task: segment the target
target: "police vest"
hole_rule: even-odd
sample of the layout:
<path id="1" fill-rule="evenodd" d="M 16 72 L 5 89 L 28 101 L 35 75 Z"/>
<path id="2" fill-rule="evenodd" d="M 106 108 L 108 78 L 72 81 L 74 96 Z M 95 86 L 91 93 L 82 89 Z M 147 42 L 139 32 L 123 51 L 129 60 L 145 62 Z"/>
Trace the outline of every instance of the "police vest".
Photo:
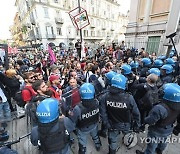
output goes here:
<path id="1" fill-rule="evenodd" d="M 107 94 L 106 99 L 106 107 L 107 109 L 108 117 L 112 123 L 120 123 L 118 122 L 125 123 L 130 123 L 131 121 L 131 116 L 129 100 L 129 94 L 126 93 L 123 93 L 115 95 Z"/>
<path id="2" fill-rule="evenodd" d="M 166 109 L 168 112 L 168 116 L 164 119 L 159 120 L 156 124 L 158 127 L 165 127 L 172 124 L 176 121 L 177 118 L 180 113 L 180 111 L 178 110 L 173 110 L 164 103 L 159 104 L 162 105 L 165 109 L 166 107 Z"/>
<path id="3" fill-rule="evenodd" d="M 41 148 L 43 152 L 50 153 L 61 152 L 64 147 L 68 144 L 69 140 L 69 134 L 65 128 L 64 124 L 64 120 L 63 119 L 59 119 L 58 124 L 59 122 L 59 129 L 55 130 L 57 131 L 52 132 L 52 127 L 48 132 L 48 134 L 46 130 L 45 133 L 43 130 L 47 127 L 42 125 L 40 126 L 38 126 L 38 130 L 40 138 Z"/>
<path id="4" fill-rule="evenodd" d="M 92 106 L 90 107 L 85 107 L 82 103 L 78 105 L 81 111 L 81 117 L 78 121 L 77 126 L 79 128 L 83 128 L 87 126 L 92 125 L 97 123 L 99 119 L 99 107 L 97 101 L 96 102 L 92 102 Z"/>

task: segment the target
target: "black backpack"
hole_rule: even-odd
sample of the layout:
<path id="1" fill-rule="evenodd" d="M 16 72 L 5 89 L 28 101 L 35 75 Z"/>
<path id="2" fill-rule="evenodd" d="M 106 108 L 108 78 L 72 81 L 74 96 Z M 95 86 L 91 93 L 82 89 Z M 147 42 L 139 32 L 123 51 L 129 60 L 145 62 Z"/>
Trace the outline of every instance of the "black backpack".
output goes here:
<path id="1" fill-rule="evenodd" d="M 146 91 L 145 95 L 139 100 L 139 104 L 140 108 L 146 111 L 150 111 L 154 105 L 158 104 L 159 99 L 158 92 L 158 88 L 156 87 L 150 87 L 149 85 L 145 84 L 144 87 Z"/>
<path id="2" fill-rule="evenodd" d="M 14 99 L 16 102 L 18 106 L 23 107 L 24 107 L 26 103 L 24 100 L 23 102 L 22 93 L 23 90 L 28 90 L 31 94 L 32 96 L 32 93 L 30 89 L 26 88 L 25 88 L 21 90 L 20 90 L 17 92 L 16 93 Z"/>

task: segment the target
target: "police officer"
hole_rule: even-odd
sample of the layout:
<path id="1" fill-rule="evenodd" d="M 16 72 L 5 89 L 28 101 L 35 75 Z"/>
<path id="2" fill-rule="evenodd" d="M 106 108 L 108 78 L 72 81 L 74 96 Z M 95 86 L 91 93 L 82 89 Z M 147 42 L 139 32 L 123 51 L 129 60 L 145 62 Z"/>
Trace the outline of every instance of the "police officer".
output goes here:
<path id="1" fill-rule="evenodd" d="M 140 61 L 142 62 L 142 67 L 140 73 L 140 77 L 146 77 L 147 76 L 147 72 L 151 66 L 151 60 L 148 58 L 144 58 Z"/>
<path id="2" fill-rule="evenodd" d="M 131 66 L 127 64 L 125 64 L 121 66 L 121 73 L 128 79 L 127 84 L 128 84 L 127 87 L 127 91 L 132 93 L 133 95 L 134 92 L 131 88 L 131 87 L 136 79 L 136 77 L 133 73 L 131 69 Z"/>
<path id="3" fill-rule="evenodd" d="M 154 59 L 153 68 L 158 68 L 162 67 L 163 63 L 164 62 L 160 59 L 156 59 L 155 61 Z"/>
<path id="4" fill-rule="evenodd" d="M 113 83 L 109 89 L 109 92 L 102 97 L 101 102 L 101 112 L 103 120 L 103 122 L 106 126 L 107 129 L 108 127 L 108 134 L 109 150 L 109 154 L 115 154 L 116 152 L 117 146 L 118 136 L 121 131 L 125 133 L 129 132 L 131 128 L 132 120 L 136 124 L 136 128 L 139 126 L 140 122 L 140 114 L 136 104 L 133 97 L 129 94 L 125 92 L 126 87 L 127 79 L 124 75 L 120 74 L 113 76 L 111 83 Z"/>
<path id="5" fill-rule="evenodd" d="M 102 98 L 104 94 L 105 95 L 108 91 L 109 93 L 109 88 L 111 85 L 111 81 L 114 76 L 118 74 L 117 73 L 113 71 L 109 71 L 111 72 L 105 73 L 105 80 L 104 78 L 105 82 L 105 87 L 107 88 L 103 91 L 102 96 L 101 94 L 98 98 L 98 100 L 101 100 L 101 96 Z M 107 137 L 106 133 L 107 135 L 107 129 L 106 129 L 104 124 L 102 120 L 102 122 L 101 126 L 101 130 L 98 131 L 99 136 L 106 138 Z M 100 113 L 101 119 L 102 119 L 102 115 Z M 101 103 L 101 101 L 98 102 Z"/>
<path id="6" fill-rule="evenodd" d="M 105 77 L 104 80 L 105 84 L 105 88 L 108 88 L 111 84 L 111 80 L 117 73 L 114 71 L 110 71 L 107 73 L 105 73 Z"/>
<path id="7" fill-rule="evenodd" d="M 95 90 L 94 86 L 90 83 L 84 83 L 80 88 L 80 94 L 82 102 L 83 103 L 79 104 L 74 108 L 71 119 L 76 123 L 77 133 L 79 144 L 79 154 L 84 154 L 86 153 L 87 135 L 89 135 L 90 134 L 95 144 L 96 150 L 99 151 L 101 146 L 101 142 L 99 137 L 98 134 L 98 130 L 99 112 L 99 105 L 98 101 L 94 98 L 95 94 Z"/>
<path id="8" fill-rule="evenodd" d="M 75 129 L 74 124 L 70 119 L 66 117 L 62 118 L 63 117 L 59 118 L 60 113 L 59 108 L 59 101 L 53 98 L 48 98 L 44 100 L 38 105 L 36 113 L 38 118 L 38 126 L 37 126 L 32 129 L 31 136 L 31 143 L 35 146 L 39 145 L 38 143 L 40 140 L 40 148 L 43 152 L 45 154 L 68 154 L 70 153 L 69 148 L 69 133 L 73 131 Z"/>
<path id="9" fill-rule="evenodd" d="M 173 67 L 171 65 L 167 64 L 166 64 L 162 66 L 161 69 L 161 81 L 164 83 L 162 84 L 169 83 L 173 82 L 173 74 L 172 76 L 173 71 Z"/>
<path id="10" fill-rule="evenodd" d="M 132 61 L 130 64 L 132 70 L 135 75 L 138 75 L 139 73 L 139 63 L 136 61 Z"/>
<path id="11" fill-rule="evenodd" d="M 148 116 L 148 117 L 145 118 L 145 123 L 148 124 L 149 124 L 148 133 L 148 137 L 150 140 L 150 141 L 147 145 L 145 152 L 142 152 L 138 150 L 137 149 L 136 154 L 154 154 L 156 150 L 156 153 L 158 154 L 162 154 L 165 149 L 167 145 L 167 144 L 166 140 L 168 136 L 172 134 L 173 128 L 173 124 L 176 120 L 178 116 L 180 113 L 180 86 L 174 83 L 167 83 L 169 84 L 165 84 L 163 88 L 164 92 L 164 94 L 163 99 L 161 103 L 153 107 Z"/>

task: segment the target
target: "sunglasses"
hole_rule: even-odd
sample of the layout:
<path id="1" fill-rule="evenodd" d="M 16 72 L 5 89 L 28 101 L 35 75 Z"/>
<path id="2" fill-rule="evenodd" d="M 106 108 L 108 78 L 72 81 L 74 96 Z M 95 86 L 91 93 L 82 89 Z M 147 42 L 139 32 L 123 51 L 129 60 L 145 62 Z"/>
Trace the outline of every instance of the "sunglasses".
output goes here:
<path id="1" fill-rule="evenodd" d="M 36 77 L 34 76 L 33 76 L 28 79 L 34 79 Z"/>

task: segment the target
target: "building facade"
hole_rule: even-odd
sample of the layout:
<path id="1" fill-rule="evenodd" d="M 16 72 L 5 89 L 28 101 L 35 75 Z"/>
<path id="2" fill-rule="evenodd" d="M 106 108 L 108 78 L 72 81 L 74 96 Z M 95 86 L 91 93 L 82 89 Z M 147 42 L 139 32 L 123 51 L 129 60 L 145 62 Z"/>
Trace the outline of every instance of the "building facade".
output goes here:
<path id="1" fill-rule="evenodd" d="M 128 47 L 135 47 L 139 49 L 143 46 L 147 52 L 151 53 L 156 52 L 154 53 L 162 54 L 166 53 L 168 46 L 172 47 L 172 43 L 165 37 L 172 33 L 177 32 L 178 36 L 177 34 L 175 38 L 174 39 L 177 45 L 178 44 L 179 36 L 179 30 L 178 25 L 179 27 L 180 11 L 180 4 L 178 0 L 132 0 L 130 9 L 129 22 L 127 27 L 126 38 L 126 43 Z"/>
<path id="2" fill-rule="evenodd" d="M 80 36 L 79 31 L 75 29 L 69 16 L 68 12 L 78 6 L 78 1 L 70 0 L 16 0 L 16 4 L 21 24 L 21 28 L 22 27 L 27 30 L 23 34 L 23 40 L 30 44 L 44 43 L 43 44 L 45 48 L 47 43 L 53 42 L 57 46 L 62 42 L 67 45 L 75 43 Z M 82 29 L 83 40 L 89 44 L 97 42 L 102 43 L 110 43 L 113 41 L 119 42 L 125 39 L 124 35 L 128 21 L 128 17 L 122 14 L 121 13 L 119 8 L 120 4 L 115 0 L 80 0 L 82 8 L 86 9 L 88 13 L 90 24 L 86 27 Z"/>

